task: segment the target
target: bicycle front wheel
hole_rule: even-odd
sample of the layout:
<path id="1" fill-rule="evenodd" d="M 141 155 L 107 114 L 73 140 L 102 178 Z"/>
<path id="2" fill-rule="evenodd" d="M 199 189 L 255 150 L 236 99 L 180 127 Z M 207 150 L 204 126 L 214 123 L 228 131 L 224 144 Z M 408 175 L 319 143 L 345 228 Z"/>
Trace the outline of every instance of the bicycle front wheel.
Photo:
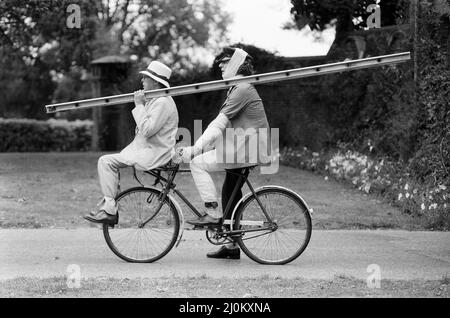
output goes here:
<path id="1" fill-rule="evenodd" d="M 311 237 L 312 225 L 309 209 L 304 202 L 296 193 L 291 190 L 279 187 L 266 187 L 263 189 L 257 190 L 255 195 L 249 196 L 240 206 L 236 212 L 234 219 L 235 223 L 234 229 L 243 231 L 243 234 L 237 238 L 237 242 L 245 254 L 255 261 L 262 264 L 279 265 L 288 263 L 300 256 L 307 246 Z M 262 206 L 269 217 L 269 219 L 264 212 Z"/>
<path id="2" fill-rule="evenodd" d="M 180 220 L 176 209 L 171 201 L 167 197 L 164 201 L 161 208 L 157 214 L 156 212 L 161 202 L 160 197 L 161 192 L 156 189 L 140 187 L 126 190 L 118 195 L 116 199 L 118 206 L 119 219 L 118 224 L 113 227 L 103 224 L 103 231 L 106 242 L 112 251 L 121 258 L 129 262 L 142 263 L 154 262 L 167 254 L 175 244 L 178 236 L 180 225 Z M 154 217 L 143 227 L 142 223 L 152 216 Z"/>

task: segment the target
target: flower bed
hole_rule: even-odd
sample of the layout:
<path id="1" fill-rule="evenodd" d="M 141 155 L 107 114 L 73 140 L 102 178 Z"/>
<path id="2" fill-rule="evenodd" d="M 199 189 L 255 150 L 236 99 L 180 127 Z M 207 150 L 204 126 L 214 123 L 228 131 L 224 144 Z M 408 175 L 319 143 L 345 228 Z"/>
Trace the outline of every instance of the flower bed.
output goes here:
<path id="1" fill-rule="evenodd" d="M 349 183 L 364 193 L 371 193 L 383 196 L 389 202 L 398 207 L 404 212 L 419 217 L 427 217 L 428 229 L 450 230 L 450 188 L 447 183 L 434 182 L 427 184 L 421 184 L 410 175 L 402 163 L 389 161 L 385 158 L 375 159 L 354 151 L 340 149 L 327 152 L 313 152 L 304 147 L 299 149 L 289 148 L 284 148 L 281 153 L 281 162 L 287 165 L 316 172 L 326 176 L 324 178 L 332 177 L 337 180 Z"/>

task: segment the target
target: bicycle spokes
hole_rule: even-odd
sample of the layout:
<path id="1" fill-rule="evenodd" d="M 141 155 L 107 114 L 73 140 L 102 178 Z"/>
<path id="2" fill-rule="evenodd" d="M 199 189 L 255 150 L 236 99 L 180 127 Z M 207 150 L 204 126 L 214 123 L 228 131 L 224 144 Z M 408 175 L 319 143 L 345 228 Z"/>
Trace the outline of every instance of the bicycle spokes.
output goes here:
<path id="1" fill-rule="evenodd" d="M 151 197 L 158 197 L 159 190 L 144 188 L 136 188 L 125 192 L 117 198 L 120 214 L 119 224 L 112 228 L 108 227 L 104 227 L 104 232 L 106 240 L 108 244 L 115 254 L 124 259 L 131 262 L 152 262 L 164 256 L 173 246 L 176 241 L 179 230 L 179 219 L 176 211 L 169 201 L 160 202 L 159 200 L 147 200 Z"/>
<path id="2" fill-rule="evenodd" d="M 307 207 L 303 203 L 300 199 L 290 192 L 277 188 L 269 189 L 263 190 L 256 194 L 257 198 L 253 195 L 244 202 L 236 213 L 234 229 L 243 233 L 238 242 L 245 253 L 251 258 L 258 262 L 266 264 L 284 264 L 293 260 L 301 254 L 309 241 L 311 230 L 311 222 Z"/>

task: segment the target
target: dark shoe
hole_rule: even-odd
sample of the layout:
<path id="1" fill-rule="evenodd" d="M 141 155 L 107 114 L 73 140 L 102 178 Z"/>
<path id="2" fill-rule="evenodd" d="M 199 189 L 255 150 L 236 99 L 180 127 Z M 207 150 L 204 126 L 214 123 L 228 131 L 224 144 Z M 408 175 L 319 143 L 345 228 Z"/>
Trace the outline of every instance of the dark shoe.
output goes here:
<path id="1" fill-rule="evenodd" d="M 210 258 L 229 259 L 240 259 L 240 250 L 239 248 L 235 248 L 231 249 L 226 247 L 227 246 L 223 246 L 218 250 L 214 252 L 208 253 L 207 252 L 207 257 Z"/>
<path id="2" fill-rule="evenodd" d="M 118 223 L 118 214 L 114 215 L 111 215 L 102 210 L 94 214 L 92 212 L 89 214 L 84 216 L 84 219 L 94 223 L 105 223 L 110 225 L 114 225 Z"/>
<path id="3" fill-rule="evenodd" d="M 192 220 L 185 221 L 189 224 L 199 226 L 213 225 L 217 225 L 220 223 L 221 219 L 222 218 L 216 218 L 210 216 L 210 215 L 206 215 L 199 218 Z"/>

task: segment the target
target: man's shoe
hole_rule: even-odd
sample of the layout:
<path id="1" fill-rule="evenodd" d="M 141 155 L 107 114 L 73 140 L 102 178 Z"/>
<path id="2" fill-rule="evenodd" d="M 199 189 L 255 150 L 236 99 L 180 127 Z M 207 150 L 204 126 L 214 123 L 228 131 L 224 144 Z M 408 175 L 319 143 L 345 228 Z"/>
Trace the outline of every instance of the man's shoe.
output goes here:
<path id="1" fill-rule="evenodd" d="M 220 223 L 221 219 L 222 218 L 215 218 L 209 215 L 205 215 L 196 219 L 185 221 L 188 223 L 192 225 L 200 226 L 213 225 L 217 225 Z"/>
<path id="2" fill-rule="evenodd" d="M 99 210 L 94 216 L 92 212 L 89 214 L 84 216 L 84 219 L 94 223 L 103 223 L 111 225 L 116 225 L 118 222 L 118 214 L 114 215 L 111 215 L 107 213 L 103 210 Z"/>
<path id="3" fill-rule="evenodd" d="M 207 257 L 209 258 L 228 259 L 240 259 L 240 250 L 239 248 L 235 248 L 231 249 L 225 246 L 223 246 L 218 250 L 214 252 L 208 253 L 207 252 Z"/>

